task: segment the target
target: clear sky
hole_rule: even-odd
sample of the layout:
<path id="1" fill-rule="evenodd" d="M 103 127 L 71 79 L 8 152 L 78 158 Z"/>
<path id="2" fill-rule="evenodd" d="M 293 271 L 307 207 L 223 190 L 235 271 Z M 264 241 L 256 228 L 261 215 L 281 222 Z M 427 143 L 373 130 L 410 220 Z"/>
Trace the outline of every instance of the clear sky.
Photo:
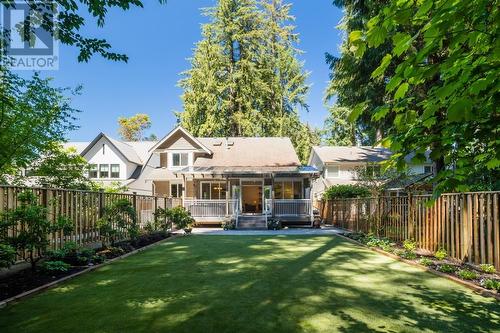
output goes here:
<path id="1" fill-rule="evenodd" d="M 101 131 L 117 138 L 117 117 L 122 116 L 130 116 L 139 113 L 148 113 L 152 120 L 152 127 L 149 132 L 161 137 L 171 130 L 176 121 L 173 111 L 182 111 L 182 104 L 180 98 L 182 91 L 177 85 L 181 72 L 189 68 L 189 63 L 187 59 L 191 56 L 194 44 L 201 39 L 200 25 L 208 20 L 200 14 L 200 8 L 212 6 L 216 0 L 169 0 L 163 6 L 154 0 L 145 0 L 145 7 L 133 9 L 126 12 L 114 10 L 108 14 L 105 28 L 97 28 L 93 21 L 88 21 L 85 33 L 93 36 L 106 38 L 115 51 L 126 53 L 130 58 L 128 63 L 122 63 L 105 60 L 98 56 L 94 56 L 89 63 L 77 63 L 77 49 L 61 45 L 59 70 L 43 73 L 53 77 L 57 86 L 74 87 L 81 84 L 83 88 L 82 94 L 74 98 L 72 105 L 82 111 L 78 116 L 79 129 L 69 134 L 70 141 L 87 141 L 93 139 Z M 321 127 L 327 113 L 323 105 L 323 94 L 327 84 L 329 71 L 324 58 L 325 51 L 337 54 L 341 39 L 341 33 L 336 28 L 342 16 L 342 11 L 332 5 L 330 0 L 293 0 L 292 14 L 296 17 L 295 24 L 301 40 L 299 46 L 305 53 L 301 56 L 305 62 L 304 68 L 310 72 L 309 82 L 312 86 L 308 98 L 310 113 L 301 113 L 301 118 L 316 127 Z"/>

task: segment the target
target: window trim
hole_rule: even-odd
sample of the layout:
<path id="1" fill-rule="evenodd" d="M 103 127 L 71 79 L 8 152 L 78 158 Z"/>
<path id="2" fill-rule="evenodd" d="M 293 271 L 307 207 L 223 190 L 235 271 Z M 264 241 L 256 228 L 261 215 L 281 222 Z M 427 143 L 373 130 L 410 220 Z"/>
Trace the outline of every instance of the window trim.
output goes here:
<path id="1" fill-rule="evenodd" d="M 115 179 L 119 179 L 120 177 L 120 164 L 113 163 L 115 164 L 110 164 L 109 167 L 109 177 Z M 117 166 L 118 168 L 118 174 L 115 178 L 113 175 L 113 166 Z"/>
<path id="2" fill-rule="evenodd" d="M 88 178 L 93 179 L 98 179 L 99 177 L 99 164 L 95 163 L 90 163 L 89 166 L 88 174 Z M 95 177 L 92 176 L 92 172 L 95 172 Z M 94 166 L 95 166 L 95 170 L 91 168 Z"/>
<path id="3" fill-rule="evenodd" d="M 293 198 L 288 200 L 298 200 L 305 199 L 305 195 L 304 180 L 303 178 L 287 178 L 285 179 L 275 179 L 272 187 L 273 197 L 278 200 L 284 199 L 284 192 L 285 194 L 284 187 L 285 189 L 284 184 L 286 182 L 291 182 L 292 184 L 292 196 L 296 195 L 295 194 L 295 185 L 296 181 L 301 183 L 301 187 L 300 198 L 297 199 Z M 280 183 L 282 188 L 282 196 L 279 198 L 275 196 L 275 190 L 274 186 L 278 183 Z"/>
<path id="4" fill-rule="evenodd" d="M 102 179 L 102 178 L 105 179 L 109 179 L 110 173 L 110 169 L 109 164 L 103 163 L 104 164 L 99 164 L 99 178 Z M 104 177 L 101 175 L 101 167 L 103 166 L 107 166 L 107 175 L 108 176 Z"/>
<path id="5" fill-rule="evenodd" d="M 226 181 L 222 180 L 213 180 L 211 181 L 200 181 L 199 192 L 200 195 L 199 196 L 200 199 L 204 199 L 203 196 L 203 184 L 206 184 L 204 183 L 210 184 L 209 188 L 210 198 L 207 198 L 207 200 L 225 200 L 227 196 L 228 200 L 230 197 L 230 189 L 226 188 L 226 197 L 216 199 L 212 198 L 212 184 L 226 184 Z"/>
<path id="6" fill-rule="evenodd" d="M 170 152 L 169 157 L 167 154 L 167 164 L 169 164 L 171 168 L 182 168 L 186 167 L 190 165 L 190 152 L 180 151 L 173 151 L 175 152 Z M 175 155 L 179 155 L 179 165 L 175 165 L 174 160 L 175 162 Z M 182 155 L 186 155 L 186 165 L 182 164 Z"/>
<path id="7" fill-rule="evenodd" d="M 169 187 L 169 196 L 173 198 L 182 198 L 184 190 L 183 185 L 181 182 L 170 182 Z M 177 188 L 177 196 L 174 197 L 172 193 L 172 186 L 174 186 L 174 184 Z M 180 188 L 180 192 L 179 190 Z"/>

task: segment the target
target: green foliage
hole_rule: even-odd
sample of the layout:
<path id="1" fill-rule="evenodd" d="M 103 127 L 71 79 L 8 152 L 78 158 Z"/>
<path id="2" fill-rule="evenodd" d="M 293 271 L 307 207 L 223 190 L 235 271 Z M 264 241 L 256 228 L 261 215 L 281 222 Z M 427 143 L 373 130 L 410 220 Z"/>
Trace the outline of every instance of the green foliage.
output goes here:
<path id="1" fill-rule="evenodd" d="M 179 84 L 183 90 L 182 98 L 184 111 L 177 114 L 180 124 L 196 136 L 275 136 L 290 137 L 302 162 L 306 162 L 312 144 L 319 142 L 319 134 L 300 122 L 299 109 L 307 110 L 306 97 L 309 87 L 306 82 L 308 76 L 298 58 L 299 52 L 296 46 L 298 39 L 291 23 L 294 19 L 290 14 L 291 4 L 285 4 L 280 0 L 219 0 L 215 7 L 205 9 L 204 14 L 209 17 L 209 22 L 202 26 L 202 40 L 197 43 L 191 61 L 191 68 L 184 72 Z"/>
<path id="2" fill-rule="evenodd" d="M 89 168 L 87 161 L 73 148 L 64 149 L 61 144 L 53 143 L 47 146 L 47 151 L 42 158 L 38 160 L 35 164 L 31 166 L 32 171 L 28 174 L 39 177 L 39 182 L 45 187 L 71 189 L 90 190 L 92 187 L 91 181 L 85 175 Z"/>
<path id="3" fill-rule="evenodd" d="M 14 209 L 7 211 L 2 217 L 2 229 L 6 229 L 7 226 L 18 226 L 22 225 L 14 236 L 9 236 L 4 233 L 2 238 L 2 243 L 9 244 L 15 248 L 25 261 L 29 261 L 33 270 L 35 269 L 36 262 L 42 258 L 45 254 L 49 245 L 48 236 L 51 232 L 62 231 L 67 234 L 72 231 L 72 224 L 70 220 L 65 217 L 61 216 L 53 223 L 47 219 L 47 208 L 38 204 L 38 197 L 32 192 L 27 190 L 18 194 L 19 206 Z"/>
<path id="4" fill-rule="evenodd" d="M 452 265 L 448 264 L 443 264 L 438 266 L 438 270 L 445 273 L 452 273 L 456 271 L 456 267 Z"/>
<path id="5" fill-rule="evenodd" d="M 229 217 L 226 217 L 222 223 L 222 226 L 223 230 L 234 230 L 236 228 L 236 224 L 234 219 Z"/>
<path id="6" fill-rule="evenodd" d="M 481 271 L 487 273 L 492 274 L 496 272 L 496 270 L 494 266 L 490 264 L 480 264 L 479 266 Z"/>
<path id="7" fill-rule="evenodd" d="M 433 261 L 427 258 L 421 258 L 419 261 L 419 262 L 421 265 L 429 267 L 430 266 L 433 264 Z"/>
<path id="8" fill-rule="evenodd" d="M 172 224 L 169 218 L 168 213 L 168 209 L 165 209 L 160 207 L 159 206 L 154 213 L 154 221 L 153 230 L 156 231 L 160 230 L 167 231 L 171 230 L 172 226 Z"/>
<path id="9" fill-rule="evenodd" d="M 370 192 L 367 188 L 357 185 L 335 185 L 330 187 L 325 191 L 322 198 L 326 200 L 330 199 L 351 198 L 355 198 L 368 197 L 370 196 Z"/>
<path id="10" fill-rule="evenodd" d="M 415 251 L 417 247 L 417 243 L 414 240 L 408 239 L 403 242 L 403 246 L 406 251 L 410 251 L 414 252 Z"/>
<path id="11" fill-rule="evenodd" d="M 12 175 L 17 173 L 20 168 L 29 167 L 35 161 L 46 154 L 50 156 L 54 149 L 54 142 L 64 141 L 67 132 L 77 128 L 73 124 L 77 111 L 70 106 L 70 100 L 67 96 L 73 94 L 78 94 L 78 90 L 73 91 L 52 87 L 50 79 L 44 79 L 36 72 L 31 79 L 25 79 L 8 71 L 0 65 L 0 98 L 1 102 L 0 113 L 0 178 L 8 174 Z"/>
<path id="12" fill-rule="evenodd" d="M 180 229 L 186 229 L 184 230 L 191 228 L 193 223 L 194 223 L 194 219 L 192 218 L 190 213 L 183 207 L 177 206 L 167 211 L 167 215 L 170 221 Z"/>
<path id="13" fill-rule="evenodd" d="M 457 275 L 461 278 L 465 280 L 473 280 L 478 278 L 480 276 L 474 271 L 473 271 L 466 269 L 462 269 L 458 271 Z"/>
<path id="14" fill-rule="evenodd" d="M 5 244 L 0 243 L 0 268 L 7 268 L 11 266 L 15 261 L 16 257 L 17 254 L 15 249 L 11 245 Z"/>
<path id="15" fill-rule="evenodd" d="M 412 260 L 417 258 L 417 256 L 415 252 L 414 251 L 404 250 L 398 255 L 405 259 Z"/>
<path id="16" fill-rule="evenodd" d="M 425 0 L 421 1 L 404 1 L 374 2 L 367 5 L 367 10 L 362 11 L 363 23 L 357 25 L 350 34 L 350 43 L 356 46 L 354 63 L 363 63 L 375 53 L 379 63 L 371 72 L 372 77 L 358 86 L 377 84 L 385 88 L 379 93 L 383 101 L 374 113 L 369 108 L 358 115 L 363 123 L 384 124 L 386 137 L 380 142 L 395 152 L 390 163 L 399 170 L 406 166 L 405 157 L 416 152 L 413 162 L 421 161 L 427 149 L 431 150 L 430 157 L 435 163 L 438 175 L 433 179 L 435 195 L 448 191 L 462 191 L 496 189 L 500 188 L 500 162 L 498 134 L 499 113 L 497 112 L 498 88 L 496 81 L 500 74 L 498 63 L 498 29 L 500 20 L 498 3 L 490 0 L 466 1 Z M 357 105 L 366 105 L 366 99 L 356 99 Z M 349 67 L 346 76 L 354 71 L 354 67 Z M 358 6 L 353 2 L 347 1 L 352 6 Z"/>
<path id="17" fill-rule="evenodd" d="M 269 218 L 267 221 L 267 228 L 270 230 L 280 230 L 282 227 L 281 221 L 279 219 L 273 218 Z"/>
<path id="18" fill-rule="evenodd" d="M 445 249 L 441 248 L 439 249 L 437 249 L 439 250 L 435 252 L 434 257 L 439 260 L 444 260 L 447 256 L 448 255 Z"/>
<path id="19" fill-rule="evenodd" d="M 67 272 L 71 266 L 71 265 L 68 264 L 62 261 L 47 261 L 43 262 L 42 267 L 45 271 L 50 272 Z"/>
<path id="20" fill-rule="evenodd" d="M 491 279 L 485 279 L 482 284 L 484 288 L 489 289 L 498 290 L 496 291 L 500 292 L 500 281 Z"/>
<path id="21" fill-rule="evenodd" d="M 144 131 L 151 127 L 151 121 L 149 115 L 145 114 L 137 114 L 128 118 L 122 117 L 118 117 L 119 131 L 120 137 L 125 141 L 140 141 L 145 139 Z"/>
<path id="22" fill-rule="evenodd" d="M 73 266 L 78 266 L 87 265 L 91 263 L 93 259 L 95 252 L 93 249 L 85 247 L 78 246 L 75 242 L 65 242 L 62 248 L 57 250 L 48 251 L 47 256 L 51 261 L 61 261 Z"/>
<path id="23" fill-rule="evenodd" d="M 126 230 L 129 237 L 133 240 L 139 236 L 139 228 L 137 224 L 137 219 L 136 212 L 131 202 L 126 199 L 119 199 L 104 208 L 104 209 L 102 218 L 97 221 L 97 226 L 99 229 L 101 238 L 105 246 L 109 245 L 113 246 L 115 242 L 119 237 L 124 236 L 123 231 Z"/>

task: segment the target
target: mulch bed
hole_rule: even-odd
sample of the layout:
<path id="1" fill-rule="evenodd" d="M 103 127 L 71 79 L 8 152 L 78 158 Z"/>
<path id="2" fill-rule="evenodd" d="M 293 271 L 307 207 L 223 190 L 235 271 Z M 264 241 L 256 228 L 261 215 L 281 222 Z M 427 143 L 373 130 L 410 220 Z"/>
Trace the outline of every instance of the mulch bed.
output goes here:
<path id="1" fill-rule="evenodd" d="M 38 267 L 33 272 L 30 267 L 4 277 L 0 278 L 0 301 L 4 300 L 60 279 L 84 270 L 92 266 L 92 264 L 84 266 L 73 266 L 65 272 L 48 272 Z M 171 233 L 155 233 L 153 234 L 140 236 L 140 238 L 134 243 L 126 241 L 116 243 L 114 247 L 122 250 L 118 251 L 110 251 L 106 249 L 97 249 L 95 253 L 101 253 L 105 255 L 108 260 L 144 247 L 170 237 Z"/>

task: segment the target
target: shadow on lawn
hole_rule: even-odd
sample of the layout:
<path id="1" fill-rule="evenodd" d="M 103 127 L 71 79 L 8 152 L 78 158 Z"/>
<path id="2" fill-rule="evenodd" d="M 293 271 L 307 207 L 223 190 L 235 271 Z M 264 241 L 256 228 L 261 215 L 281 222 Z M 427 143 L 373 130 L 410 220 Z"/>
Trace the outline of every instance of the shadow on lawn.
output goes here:
<path id="1" fill-rule="evenodd" d="M 4 317 L 0 312 L 0 322 L 11 315 L 12 331 L 41 331 L 57 322 L 61 331 L 94 331 L 100 328 L 104 331 L 129 332 L 297 332 L 309 331 L 328 332 L 394 332 L 407 331 L 486 332 L 499 328 L 499 304 L 485 298 L 475 297 L 459 288 L 453 288 L 453 283 L 404 265 L 335 237 L 326 236 L 310 237 L 263 237 L 193 236 L 162 244 L 158 247 L 114 264 L 63 287 L 72 289 L 66 292 L 55 290 L 26 302 L 26 308 L 15 306 L 7 309 Z M 43 298 L 50 299 L 50 311 L 58 314 L 57 318 L 43 315 L 23 316 L 30 308 L 39 312 Z"/>

